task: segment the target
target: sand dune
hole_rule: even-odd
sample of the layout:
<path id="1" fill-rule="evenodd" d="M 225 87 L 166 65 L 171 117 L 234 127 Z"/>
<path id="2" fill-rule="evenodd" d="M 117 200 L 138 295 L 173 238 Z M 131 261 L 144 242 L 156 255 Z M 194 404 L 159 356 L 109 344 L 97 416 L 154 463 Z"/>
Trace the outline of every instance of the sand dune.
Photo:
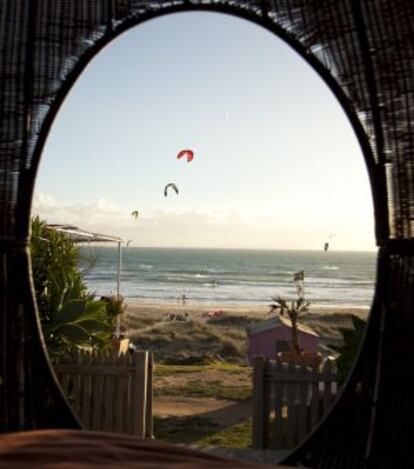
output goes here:
<path id="1" fill-rule="evenodd" d="M 124 329 L 134 342 L 140 346 L 154 350 L 158 360 L 170 359 L 178 354 L 182 356 L 193 355 L 202 356 L 211 354 L 222 356 L 233 356 L 235 360 L 245 358 L 247 339 L 245 327 L 253 322 L 270 318 L 269 306 L 264 304 L 258 305 L 199 304 L 188 301 L 184 304 L 127 303 L 127 309 L 123 319 Z M 321 337 L 321 344 L 327 346 L 332 344 L 339 345 L 342 341 L 341 328 L 351 327 L 351 313 L 363 318 L 367 318 L 369 311 L 368 307 L 338 307 L 312 306 L 310 312 L 299 321 L 311 328 Z M 206 313 L 220 311 L 224 317 L 217 321 L 210 321 Z M 169 319 L 178 315 L 183 321 L 173 321 Z"/>
<path id="2" fill-rule="evenodd" d="M 179 303 L 172 303 L 168 304 L 160 303 L 142 303 L 126 301 L 128 315 L 149 316 L 158 318 L 163 317 L 168 313 L 187 313 L 194 319 L 198 319 L 206 312 L 220 310 L 229 315 L 245 315 L 257 317 L 269 317 L 269 304 L 263 304 L 240 305 L 230 304 L 205 304 L 186 301 L 185 304 Z M 355 314 L 361 317 L 367 317 L 369 310 L 369 306 L 339 306 L 311 305 L 311 310 L 308 316 L 332 321 L 333 317 L 341 317 Z"/>

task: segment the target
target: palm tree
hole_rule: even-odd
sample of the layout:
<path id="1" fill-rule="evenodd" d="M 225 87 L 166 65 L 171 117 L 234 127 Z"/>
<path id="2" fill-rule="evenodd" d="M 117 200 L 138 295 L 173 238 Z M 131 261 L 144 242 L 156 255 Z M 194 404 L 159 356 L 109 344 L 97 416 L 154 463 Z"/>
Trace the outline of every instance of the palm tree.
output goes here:
<path id="1" fill-rule="evenodd" d="M 300 297 L 296 300 L 292 300 L 289 305 L 288 301 L 279 296 L 275 297 L 271 297 L 273 302 L 270 306 L 270 312 L 275 312 L 283 317 L 287 316 L 291 323 L 291 329 L 292 337 L 291 339 L 292 349 L 300 355 L 301 350 L 299 344 L 298 330 L 297 323 L 299 318 L 304 316 L 309 312 L 310 302 L 305 300 L 303 297 Z"/>

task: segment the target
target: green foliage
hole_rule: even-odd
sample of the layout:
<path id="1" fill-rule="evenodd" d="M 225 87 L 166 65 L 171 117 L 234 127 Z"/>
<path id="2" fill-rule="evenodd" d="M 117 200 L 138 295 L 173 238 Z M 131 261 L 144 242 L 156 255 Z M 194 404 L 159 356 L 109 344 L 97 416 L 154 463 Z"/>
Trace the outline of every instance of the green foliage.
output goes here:
<path id="1" fill-rule="evenodd" d="M 88 347 L 103 348 L 108 345 L 115 323 L 115 318 L 112 310 L 108 313 L 106 301 L 95 301 L 88 291 L 81 272 L 78 267 L 79 257 L 79 250 L 75 245 L 64 233 L 51 229 L 38 217 L 33 217 L 32 222 L 31 252 L 33 279 L 36 297 L 46 343 L 52 358 L 69 352 L 80 347 Z"/>
<path id="2" fill-rule="evenodd" d="M 294 317 L 296 319 L 304 315 L 309 312 L 310 302 L 305 300 L 303 297 L 291 301 L 289 306 L 288 301 L 279 296 L 277 297 L 272 297 L 273 302 L 270 306 L 272 312 L 275 311 L 282 316 L 287 316 L 290 318 Z"/>
<path id="3" fill-rule="evenodd" d="M 341 328 L 340 331 L 343 337 L 343 345 L 339 346 L 334 345 L 330 345 L 331 348 L 339 353 L 337 360 L 338 375 L 338 379 L 340 382 L 344 382 L 355 360 L 356 356 L 366 325 L 365 321 L 357 316 L 351 315 L 353 328 Z"/>
<path id="4" fill-rule="evenodd" d="M 123 297 L 121 296 L 117 297 L 116 295 L 113 295 L 109 296 L 104 296 L 100 299 L 106 303 L 106 310 L 109 317 L 115 318 L 119 315 L 124 313 L 126 309 L 126 308 Z"/>
<path id="5" fill-rule="evenodd" d="M 70 300 L 84 298 L 87 294 L 87 289 L 78 268 L 79 252 L 73 242 L 63 233 L 48 228 L 45 222 L 38 217 L 33 217 L 32 222 L 31 248 L 32 268 L 36 297 L 42 320 L 46 321 L 51 320 L 55 313 L 60 310 L 63 304 Z"/>
<path id="6" fill-rule="evenodd" d="M 88 346 L 99 348 L 103 348 L 107 345 L 114 329 L 107 316 L 105 303 L 101 301 L 94 301 L 88 298 L 76 300 L 70 300 L 59 309 L 54 316 L 53 320 L 43 323 L 43 330 L 49 350 L 54 356 L 65 353 L 75 348 Z"/>

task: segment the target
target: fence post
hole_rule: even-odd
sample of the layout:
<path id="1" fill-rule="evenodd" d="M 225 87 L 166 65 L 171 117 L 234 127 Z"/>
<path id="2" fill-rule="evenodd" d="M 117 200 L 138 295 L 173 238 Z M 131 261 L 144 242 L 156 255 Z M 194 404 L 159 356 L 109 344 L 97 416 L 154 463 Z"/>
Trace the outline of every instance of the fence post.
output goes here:
<path id="1" fill-rule="evenodd" d="M 310 381 L 311 377 L 311 368 L 308 368 L 304 362 L 300 368 L 301 379 L 299 385 L 299 412 L 298 419 L 299 417 L 298 434 L 298 442 L 302 441 L 307 434 L 310 430 L 309 425 L 310 387 L 311 387 Z"/>
<path id="2" fill-rule="evenodd" d="M 148 352 L 142 351 L 134 352 L 132 359 L 132 365 L 135 369 L 134 371 L 132 385 L 132 392 L 133 396 L 136 396 L 136 401 L 138 405 L 138 408 L 134 409 L 134 419 L 132 427 L 132 434 L 144 438 L 145 436 L 146 411 L 147 407 L 147 382 L 148 360 Z"/>
<path id="3" fill-rule="evenodd" d="M 153 416 L 152 412 L 153 398 L 153 371 L 154 367 L 153 358 L 153 353 L 148 351 L 148 359 L 147 382 L 147 397 L 145 417 L 146 417 L 145 422 L 145 437 L 152 439 L 154 438 L 153 431 Z"/>
<path id="4" fill-rule="evenodd" d="M 84 427 L 89 429 L 91 427 L 92 415 L 91 410 L 92 388 L 92 376 L 89 374 L 85 374 L 80 376 L 81 386 L 81 408 L 78 415 Z M 80 368 L 89 368 L 91 365 L 91 353 L 84 351 L 82 351 L 80 355 L 81 360 L 80 364 Z"/>
<path id="5" fill-rule="evenodd" d="M 117 433 L 125 433 L 126 421 L 126 415 L 128 411 L 126 407 L 126 399 L 128 380 L 128 374 L 124 373 L 127 366 L 127 361 L 124 353 L 118 355 L 116 362 L 116 368 L 120 373 L 113 377 L 116 381 L 115 399 L 114 406 L 114 415 L 115 419 L 114 424 L 114 431 Z"/>
<path id="6" fill-rule="evenodd" d="M 104 430 L 109 432 L 113 431 L 114 419 L 114 408 L 113 408 L 115 400 L 115 386 L 114 377 L 109 374 L 105 374 L 104 378 L 105 382 L 103 398 L 104 400 L 104 405 L 103 405 L 105 413 L 104 420 Z M 117 354 L 112 350 L 107 350 L 104 356 L 104 361 L 106 369 L 114 369 L 117 358 Z"/>
<path id="7" fill-rule="evenodd" d="M 296 366 L 293 362 L 289 362 L 287 366 L 286 385 L 286 392 L 287 414 L 287 432 L 286 437 L 287 447 L 290 448 L 294 447 L 296 444 L 296 428 L 298 423 L 297 408 L 297 393 L 298 383 L 295 379 L 297 375 L 297 371 Z"/>
<path id="8" fill-rule="evenodd" d="M 275 379 L 275 374 L 279 376 L 284 370 L 285 365 L 278 359 L 275 359 L 273 369 L 271 375 L 271 384 L 273 392 L 273 400 L 274 420 L 272 424 L 273 426 L 273 435 L 274 441 L 272 441 L 272 448 L 279 449 L 286 449 L 286 443 L 287 421 L 286 414 L 286 383 L 279 379 Z"/>
<path id="9" fill-rule="evenodd" d="M 312 369 L 311 380 L 311 390 L 310 411 L 309 409 L 310 415 L 310 426 L 309 430 L 311 431 L 316 425 L 320 421 L 319 396 L 319 382 L 320 372 L 319 367 L 315 365 Z"/>
<path id="10" fill-rule="evenodd" d="M 269 441 L 269 420 L 270 388 L 268 380 L 266 378 L 266 373 L 268 366 L 267 359 L 263 356 L 255 356 L 253 362 L 254 367 L 253 380 L 253 388 L 254 392 L 253 399 L 253 433 L 252 437 L 253 443 L 253 447 L 259 449 L 267 448 Z"/>

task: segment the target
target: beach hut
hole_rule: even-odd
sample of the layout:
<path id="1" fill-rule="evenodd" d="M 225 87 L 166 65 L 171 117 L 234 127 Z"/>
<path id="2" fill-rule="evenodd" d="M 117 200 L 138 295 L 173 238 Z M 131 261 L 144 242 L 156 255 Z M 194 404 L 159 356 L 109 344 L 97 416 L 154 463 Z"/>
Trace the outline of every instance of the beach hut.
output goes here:
<path id="1" fill-rule="evenodd" d="M 248 337 L 248 360 L 251 365 L 253 361 L 254 356 L 262 355 L 270 359 L 275 359 L 278 353 L 285 353 L 291 351 L 291 337 L 292 337 L 290 320 L 283 317 L 277 316 L 270 319 L 251 325 L 247 326 L 246 330 Z M 299 344 L 302 350 L 306 353 L 312 353 L 316 354 L 318 351 L 320 339 L 319 335 L 310 328 L 304 325 L 298 324 L 298 328 Z"/>

